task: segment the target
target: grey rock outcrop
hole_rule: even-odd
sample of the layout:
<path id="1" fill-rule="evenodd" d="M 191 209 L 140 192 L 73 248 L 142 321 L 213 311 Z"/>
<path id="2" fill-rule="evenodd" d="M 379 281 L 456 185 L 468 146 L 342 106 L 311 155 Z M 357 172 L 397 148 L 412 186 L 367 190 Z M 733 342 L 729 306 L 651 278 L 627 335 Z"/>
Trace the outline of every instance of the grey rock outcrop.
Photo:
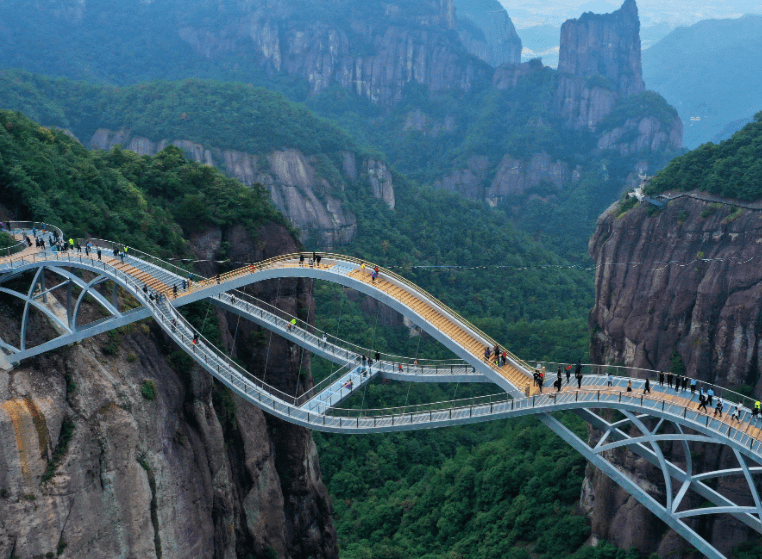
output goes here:
<path id="1" fill-rule="evenodd" d="M 307 430 L 286 426 L 236 397 L 227 401 L 208 373 L 194 366 L 180 366 L 174 345 L 155 324 L 146 321 L 118 332 L 116 355 L 102 350 L 109 340 L 105 335 L 25 362 L 9 373 L 0 374 L 0 556 L 35 557 L 51 553 L 73 558 L 109 557 L 234 558 L 275 552 L 278 557 L 334 558 L 338 556 L 329 499 L 320 477 L 315 447 Z M 296 388 L 300 371 L 310 384 L 309 365 L 288 342 L 275 338 L 270 348 L 269 376 L 279 384 Z M 238 336 L 234 342 L 224 314 L 216 317 L 232 350 L 246 361 L 250 371 L 262 375 L 266 345 L 251 343 L 265 334 Z M 260 233 L 270 243 L 262 249 L 243 232 L 237 231 L 240 250 L 263 256 L 294 249 L 293 241 L 280 226 L 266 226 Z M 295 312 L 298 306 L 311 301 L 306 285 L 295 282 L 281 287 L 277 304 Z M 67 423 L 73 424 L 73 435 L 50 481 L 41 482 Z M 12 318 L 19 310 L 9 300 L 0 300 L 0 335 L 12 338 Z M 46 324 L 34 321 L 31 336 L 35 342 L 49 334 Z M 141 392 L 146 379 L 156 384 L 156 399 L 147 400 Z"/>
<path id="2" fill-rule="evenodd" d="M 468 52 L 495 67 L 505 64 L 519 64 L 521 60 L 522 43 L 508 14 L 498 0 L 456 0 L 455 5 L 458 24 L 458 36 Z"/>
<path id="3" fill-rule="evenodd" d="M 628 119 L 623 125 L 603 134 L 598 141 L 597 148 L 602 151 L 608 150 L 617 151 L 623 155 L 635 154 L 645 151 L 678 150 L 682 147 L 683 129 L 682 122 L 676 115 L 671 123 L 665 123 L 652 116 L 645 116 L 639 119 Z"/>
<path id="4" fill-rule="evenodd" d="M 456 122 L 455 118 L 451 116 L 447 116 L 440 120 L 432 118 L 421 110 L 417 109 L 410 112 L 406 115 L 403 130 L 408 131 L 414 130 L 422 133 L 427 136 L 433 137 L 437 137 L 441 134 L 452 132 L 456 129 Z"/>
<path id="5" fill-rule="evenodd" d="M 206 146 L 186 140 L 166 140 L 153 141 L 147 138 L 133 135 L 129 130 L 98 129 L 89 142 L 90 148 L 107 150 L 119 144 L 141 155 L 153 155 L 172 143 L 182 149 L 190 159 L 219 168 L 229 176 L 247 185 L 261 184 L 269 189 L 274 205 L 288 217 L 301 232 L 303 242 L 329 249 L 350 243 L 356 234 L 357 220 L 354 214 L 344 206 L 343 193 L 347 181 L 364 181 L 374 197 L 385 202 L 392 210 L 395 206 L 395 194 L 392 174 L 384 162 L 371 158 L 365 158 L 358 163 L 356 155 L 347 151 L 341 154 L 340 167 L 344 174 L 342 180 L 330 182 L 319 173 L 317 157 L 306 156 L 297 150 L 291 149 L 278 150 L 268 154 L 251 154 L 243 151 Z"/>
<path id="6" fill-rule="evenodd" d="M 762 393 L 761 368 L 762 328 L 758 322 L 762 307 L 758 294 L 762 288 L 762 271 L 752 264 L 762 257 L 762 223 L 760 210 L 733 208 L 720 202 L 706 202 L 682 196 L 654 216 L 639 205 L 620 217 L 617 203 L 601 216 L 589 246 L 596 265 L 596 303 L 589 316 L 592 331 L 591 356 L 594 363 L 617 363 L 650 369 L 670 370 L 677 354 L 690 377 L 735 389 L 746 384 L 758 398 Z M 676 550 L 685 550 L 687 545 L 606 478 L 590 469 L 585 491 L 596 536 L 622 546 L 634 545 L 645 552 L 658 552 L 663 558 Z M 691 524 L 725 554 L 752 535 L 746 528 L 722 515 Z M 710 447 L 695 448 L 694 471 L 701 471 L 707 464 L 719 469 L 724 464 L 734 464 L 733 457 Z M 623 463 L 623 468 L 654 495 L 664 496 L 663 481 L 650 476 L 641 463 Z M 719 490 L 744 494 L 731 477 L 718 483 Z M 691 504 L 700 507 L 704 500 L 694 495 Z M 616 460 L 629 460 L 624 456 L 616 455 Z"/>
<path id="7" fill-rule="evenodd" d="M 233 7 L 237 21 L 215 28 L 205 27 L 201 21 L 184 18 L 179 30 L 180 37 L 200 55 L 211 59 L 237 54 L 254 55 L 268 72 L 282 72 L 307 79 L 313 93 L 321 91 L 333 84 L 348 88 L 378 104 L 391 107 L 400 99 L 405 85 L 413 80 L 428 87 L 433 91 L 454 87 L 468 91 L 475 78 L 484 70 L 474 63 L 462 46 L 450 33 L 456 27 L 454 0 L 424 0 L 414 3 L 392 2 L 370 7 L 325 0 L 316 3 L 276 1 L 266 2 L 238 2 Z M 210 17 L 218 16 L 216 7 L 206 6 Z M 341 17 L 326 17 L 338 10 Z M 309 17 L 317 11 L 324 17 Z"/>
<path id="8" fill-rule="evenodd" d="M 589 79 L 566 75 L 562 75 L 559 79 L 555 102 L 561 116 L 569 128 L 595 130 L 596 126 L 609 114 L 613 111 L 620 98 L 618 94 L 607 87 L 595 85 Z"/>
<path id="9" fill-rule="evenodd" d="M 476 199 L 485 199 L 493 206 L 498 204 L 507 196 L 524 194 L 528 189 L 543 184 L 549 184 L 559 190 L 579 180 L 581 167 L 570 169 L 568 163 L 552 158 L 547 152 L 539 152 L 528 158 L 516 158 L 507 153 L 497 164 L 496 169 L 491 167 L 490 159 L 485 156 L 471 156 L 463 169 L 455 170 L 436 183 L 436 187 L 458 192 L 465 196 Z"/>
<path id="10" fill-rule="evenodd" d="M 579 77 L 588 78 L 599 75 L 609 80 L 616 92 L 623 97 L 644 91 L 645 87 L 642 77 L 640 32 L 640 25 L 637 6 L 635 0 L 625 0 L 621 8 L 610 14 L 601 15 L 590 13 L 583 14 L 579 19 L 569 20 L 562 24 L 558 71 Z"/>

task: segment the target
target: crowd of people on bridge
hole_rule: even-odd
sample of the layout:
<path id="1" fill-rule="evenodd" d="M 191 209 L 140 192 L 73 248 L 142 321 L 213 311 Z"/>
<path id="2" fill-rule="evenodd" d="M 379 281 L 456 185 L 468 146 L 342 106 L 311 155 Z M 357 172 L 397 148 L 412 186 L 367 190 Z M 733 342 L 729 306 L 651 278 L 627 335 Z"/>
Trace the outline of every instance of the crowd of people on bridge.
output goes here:
<path id="1" fill-rule="evenodd" d="M 677 394 L 686 393 L 685 398 L 690 402 L 696 401 L 698 410 L 722 419 L 724 414 L 729 417 L 731 422 L 741 422 L 747 409 L 741 401 L 727 403 L 722 397 L 716 396 L 714 387 L 701 385 L 697 380 L 684 375 L 679 375 L 671 372 L 659 371 L 654 379 L 658 384 L 662 393 L 673 391 Z M 576 365 L 558 365 L 556 373 L 556 378 L 553 383 L 556 393 L 561 392 L 564 385 L 564 371 L 567 386 L 571 384 L 571 375 L 573 370 L 578 390 L 582 390 L 583 366 L 579 360 Z M 485 361 L 498 367 L 502 367 L 506 364 L 505 353 L 496 346 L 493 348 L 485 347 L 484 356 Z M 542 394 L 546 379 L 546 367 L 538 362 L 533 371 L 533 384 Z M 628 379 L 626 386 L 622 384 L 615 386 L 614 377 L 610 371 L 606 375 L 606 389 L 630 393 L 634 391 L 632 379 Z M 748 421 L 755 425 L 762 419 L 762 402 L 756 400 L 750 407 Z M 644 395 L 651 393 L 651 379 L 645 378 L 641 387 Z M 529 391 L 527 386 L 527 396 Z"/>

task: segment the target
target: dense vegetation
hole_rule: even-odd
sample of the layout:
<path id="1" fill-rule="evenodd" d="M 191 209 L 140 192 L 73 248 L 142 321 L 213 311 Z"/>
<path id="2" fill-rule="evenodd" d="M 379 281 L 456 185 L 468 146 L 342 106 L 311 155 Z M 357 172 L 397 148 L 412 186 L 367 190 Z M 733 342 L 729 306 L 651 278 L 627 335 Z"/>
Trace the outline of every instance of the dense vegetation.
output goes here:
<path id="1" fill-rule="evenodd" d="M 129 129 L 135 134 L 156 139 L 182 139 L 222 149 L 234 149 L 260 154 L 286 148 L 297 149 L 308 155 L 331 153 L 354 148 L 353 142 L 331 124 L 316 117 L 302 106 L 288 101 L 283 95 L 248 85 L 189 79 L 174 82 L 158 81 L 120 88 L 102 86 L 60 78 L 55 79 L 15 70 L 0 71 L 0 95 L 4 108 L 17 110 L 46 125 L 60 127 L 70 131 L 87 144 L 98 128 Z"/>
<path id="2" fill-rule="evenodd" d="M 692 190 L 700 190 L 728 198 L 735 198 L 746 201 L 756 200 L 762 197 L 762 111 L 755 116 L 754 121 L 728 139 L 718 145 L 710 143 L 704 145 L 674 160 L 661 172 L 651 180 L 648 189 L 648 193 L 657 193 L 669 190 L 683 191 Z"/>
<path id="3" fill-rule="evenodd" d="M 187 160 L 179 149 L 170 146 L 155 157 L 147 157 L 119 149 L 108 152 L 91 152 L 61 131 L 42 128 L 19 113 L 0 109 L 0 200 L 16 216 L 56 224 L 72 237 L 90 235 L 119 241 L 143 250 L 168 255 L 186 254 L 186 239 L 196 228 L 215 225 L 223 227 L 233 224 L 242 224 L 255 236 L 260 225 L 267 221 L 287 223 L 272 205 L 264 189 L 246 187 L 216 170 Z"/>
<path id="4" fill-rule="evenodd" d="M 469 428 L 453 428 L 432 433 L 422 432 L 381 437 L 351 437 L 346 445 L 336 445 L 337 437 L 318 436 L 322 468 L 333 497 L 340 540 L 348 543 L 342 549 L 342 559 L 419 557 L 430 559 L 450 557 L 523 559 L 529 557 L 529 551 L 544 557 L 566 557 L 586 540 L 590 532 L 587 520 L 575 513 L 585 461 L 559 439 L 550 436 L 546 428 L 533 418 Z M 349 449 L 352 457 L 348 462 L 344 455 Z"/>
<path id="5" fill-rule="evenodd" d="M 0 194 L 13 214 L 59 224 L 74 236 L 88 234 L 117 239 L 145 250 L 167 254 L 185 254 L 185 238 L 200 226 L 242 223 L 255 232 L 262 220 L 282 221 L 262 190 L 246 188 L 213 169 L 187 161 L 178 149 L 170 147 L 152 158 L 117 149 L 106 152 L 90 152 L 61 131 L 42 128 L 18 113 L 0 110 Z M 554 450 L 560 443 L 539 424 L 528 423 L 519 425 L 481 426 L 411 435 L 425 450 L 416 451 L 412 443 L 396 453 L 401 461 L 351 491 L 337 489 L 351 474 L 354 463 L 366 463 L 380 445 L 385 460 L 393 455 L 387 449 L 402 443 L 392 437 L 319 439 L 322 454 L 326 455 L 328 478 L 344 502 L 349 498 L 365 524 L 405 495 L 431 503 L 454 498 L 452 494 L 427 493 L 433 480 L 437 486 L 463 468 L 470 471 L 491 456 L 511 457 L 511 444 L 503 440 L 507 433 L 532 438 L 544 460 L 566 466 L 572 474 L 565 494 L 532 496 L 532 510 L 540 514 L 558 498 L 561 510 L 577 534 L 563 549 L 576 548 L 587 532 L 585 521 L 573 514 L 582 462 L 564 450 L 565 460 Z M 505 216 L 451 194 L 412 187 L 403 211 L 392 213 L 381 203 L 366 207 L 354 252 L 368 254 L 389 265 L 450 263 L 470 266 L 485 262 L 523 267 L 531 263 L 559 263 L 558 258 L 512 227 Z M 561 359 L 574 347 L 575 356 L 586 347 L 581 311 L 589 301 L 585 276 L 560 271 L 509 269 L 467 270 L 440 272 L 406 268 L 402 272 L 450 302 L 497 336 L 536 356 Z M 406 328 L 378 327 L 376 315 L 365 313 L 338 288 L 318 285 L 319 325 L 364 345 L 411 354 L 446 357 L 447 352 L 425 337 L 410 338 Z M 364 402 L 352 401 L 347 405 L 383 406 L 397 403 L 438 400 L 484 393 L 484 387 L 439 386 L 414 388 L 373 384 Z M 380 535 L 366 536 L 347 525 L 356 512 L 339 512 L 338 523 L 344 545 L 357 551 Z M 485 526 L 467 518 L 492 506 L 476 493 L 459 507 L 462 522 L 470 523 L 472 540 Z M 506 511 L 527 505 L 520 487 L 531 482 L 532 476 L 515 480 L 518 485 L 499 499 Z M 537 540 L 542 529 L 520 536 L 525 545 L 559 552 L 553 537 Z M 460 538 L 440 535 L 438 550 L 474 546 Z M 411 534 L 389 525 L 389 537 L 399 532 L 390 548 L 399 552 Z M 375 492 L 387 485 L 391 474 L 405 481 L 401 486 L 395 481 L 385 490 L 386 502 Z M 188 315 L 204 316 L 205 309 L 193 307 Z M 493 542 L 481 546 L 484 553 L 493 553 Z M 542 301 L 559 300 L 552 309 Z M 554 328 L 566 334 L 554 339 Z M 170 358 L 182 363 L 183 357 L 175 354 Z M 494 540 L 501 530 L 492 526 Z M 442 444 L 443 437 L 452 438 L 452 443 Z M 569 318 L 579 312 L 578 323 Z M 510 459 L 523 463 L 522 455 Z M 525 335 L 527 326 L 536 334 Z M 428 452 L 432 444 L 441 450 Z"/>
<path id="6" fill-rule="evenodd" d="M 623 156 L 615 151 L 596 153 L 597 137 L 632 119 L 652 115 L 663 125 L 670 124 L 676 113 L 659 94 L 647 92 L 625 99 L 594 131 L 569 129 L 554 108 L 554 98 L 558 85 L 558 73 L 538 63 L 532 63 L 531 70 L 512 88 L 501 92 L 488 81 L 475 83 L 469 92 L 453 90 L 433 92 L 414 82 L 408 83 L 399 104 L 387 111 L 336 85 L 306 99 L 307 107 L 336 122 L 362 144 L 381 150 L 400 172 L 422 184 L 434 184 L 450 173 L 467 169 L 475 157 L 486 158 L 488 167 L 479 175 L 477 190 L 488 186 L 504 157 L 527 158 L 542 152 L 547 153 L 553 162 L 560 161 L 579 173 L 579 180 L 560 190 L 553 184 L 542 183 L 522 193 L 502 197 L 498 206 L 518 227 L 551 248 L 566 261 L 588 265 L 587 241 L 594 231 L 596 219 L 617 197 L 638 162 L 646 161 L 651 169 L 661 169 L 675 154 L 648 150 Z"/>

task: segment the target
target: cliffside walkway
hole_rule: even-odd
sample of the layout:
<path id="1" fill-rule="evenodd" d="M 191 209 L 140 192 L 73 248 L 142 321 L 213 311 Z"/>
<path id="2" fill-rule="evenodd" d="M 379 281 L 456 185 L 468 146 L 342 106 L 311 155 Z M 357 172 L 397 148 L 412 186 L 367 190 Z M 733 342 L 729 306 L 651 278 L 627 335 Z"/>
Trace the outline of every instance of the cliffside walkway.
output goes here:
<path id="1" fill-rule="evenodd" d="M 201 366 L 247 401 L 288 422 L 316 430 L 345 433 L 366 433 L 424 429 L 534 415 L 705 555 L 719 559 L 724 556 L 685 521 L 706 514 L 728 514 L 762 534 L 762 505 L 756 483 L 762 473 L 762 424 L 750 421 L 750 402 L 717 386 L 716 391 L 729 403 L 745 402 L 746 410 L 739 422 L 700 413 L 690 394 L 654 386 L 651 394 L 642 394 L 644 371 L 627 370 L 628 376 L 615 378 L 611 388 L 604 374 L 586 374 L 578 390 L 574 381 L 558 393 L 549 386 L 542 395 L 532 383 L 532 367 L 509 352 L 507 365 L 499 367 L 483 358 L 484 349 L 498 344 L 431 295 L 385 268 L 374 282 L 361 260 L 337 255 L 324 255 L 320 265 L 300 264 L 299 255 L 282 256 L 241 268 L 215 278 L 192 281 L 183 288 L 188 273 L 168 263 L 130 248 L 124 258 L 114 257 L 111 242 L 92 240 L 103 252 L 100 260 L 95 254 L 34 250 L 0 258 L 0 293 L 18 298 L 25 304 L 17 339 L 0 341 L 0 349 L 7 365 L 151 316 L 172 340 Z M 422 362 L 398 356 L 376 354 L 325 334 L 269 305 L 236 290 L 259 281 L 285 278 L 309 278 L 329 281 L 361 291 L 405 315 L 458 356 L 451 362 Z M 300 394 L 285 394 L 248 372 L 202 336 L 178 313 L 178 307 L 203 299 L 257 323 L 299 345 L 340 365 L 339 369 L 321 383 Z M 384 409 L 344 409 L 336 406 L 376 377 L 419 382 L 495 382 L 505 393 L 486 397 Z M 663 476 L 663 491 L 647 491 L 610 461 L 612 449 L 626 448 L 658 468 Z M 721 445 L 731 453 L 737 465 L 712 471 L 694 472 L 690 445 L 698 443 Z M 36 346 L 28 348 L 27 331 L 32 311 L 47 318 L 59 336 Z M 593 442 L 579 436 L 551 414 L 563 411 L 573 411 L 602 434 Z M 100 305 L 109 316 L 84 325 L 78 324 L 85 300 Z M 117 304 L 119 287 L 137 303 L 137 307 L 120 311 Z M 666 443 L 682 450 L 681 460 L 667 459 L 660 445 Z M 737 482 L 730 491 L 717 481 L 729 478 L 740 480 L 748 490 L 739 496 Z M 50 288 L 45 284 L 54 276 L 64 281 Z M 31 277 L 31 284 L 20 290 L 16 285 Z M 61 291 L 65 291 L 66 305 L 57 301 Z M 373 364 L 362 362 L 362 355 L 374 359 Z M 631 380 L 634 392 L 624 391 Z"/>

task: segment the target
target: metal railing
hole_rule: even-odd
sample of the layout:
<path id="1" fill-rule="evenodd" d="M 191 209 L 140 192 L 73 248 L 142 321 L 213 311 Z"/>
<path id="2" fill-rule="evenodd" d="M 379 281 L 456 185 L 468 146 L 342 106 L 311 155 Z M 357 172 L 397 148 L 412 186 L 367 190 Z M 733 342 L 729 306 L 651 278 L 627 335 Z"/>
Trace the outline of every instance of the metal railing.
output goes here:
<path id="1" fill-rule="evenodd" d="M 560 393 L 547 393 L 514 400 L 504 393 L 472 398 L 381 409 L 361 409 L 329 408 L 330 415 L 306 413 L 307 424 L 316 424 L 333 416 L 340 420 L 344 417 L 356 418 L 358 428 L 361 418 L 370 417 L 381 420 L 390 419 L 392 425 L 408 417 L 412 425 L 415 414 L 419 415 L 418 423 L 433 421 L 435 412 L 447 412 L 450 418 L 468 412 L 468 417 L 501 413 L 511 410 L 550 406 L 563 402 L 582 402 L 594 409 L 597 402 L 628 404 L 664 411 L 701 423 L 734 440 L 749 438 L 751 449 L 756 438 L 748 433 L 752 426 L 750 410 L 744 410 L 738 423 L 728 422 L 727 409 L 724 418 L 718 420 L 708 415 L 704 416 L 692 407 L 695 402 L 680 393 L 677 402 L 669 389 L 656 388 L 652 394 L 637 394 L 625 391 L 624 378 L 616 376 L 618 384 L 610 389 L 604 385 L 608 374 L 612 369 L 616 372 L 651 376 L 658 371 L 627 367 L 588 365 L 601 374 L 590 374 L 589 368 L 584 377 L 586 386 L 581 390 L 566 390 Z M 125 284 L 136 298 L 144 303 L 162 323 L 163 328 L 191 354 L 197 354 L 196 360 L 235 387 L 242 386 L 241 391 L 255 402 L 258 395 L 261 405 L 280 413 L 304 418 L 305 412 L 298 409 L 299 399 L 275 388 L 254 377 L 200 334 L 166 300 L 157 304 L 141 291 L 140 281 L 106 263 L 85 255 L 50 252 L 35 255 L 39 260 L 89 263 L 93 268 L 108 270 Z M 746 397 L 718 386 L 718 395 L 732 401 Z M 637 378 L 633 389 L 641 389 L 644 383 Z M 256 395 L 247 390 L 251 385 L 260 390 Z M 270 402 L 262 402 L 263 392 L 271 397 Z M 567 364 L 540 362 L 547 367 Z M 755 422 L 755 430 L 761 426 Z"/>
<path id="2" fill-rule="evenodd" d="M 279 318 L 312 335 L 317 339 L 317 343 L 335 346 L 345 351 L 353 352 L 351 358 L 360 357 L 364 355 L 374 362 L 378 361 L 375 353 L 378 353 L 381 361 L 390 363 L 396 366 L 403 365 L 403 371 L 409 372 L 410 368 L 429 369 L 451 371 L 455 368 L 472 368 L 463 359 L 428 359 L 402 356 L 364 347 L 342 339 L 330 334 L 299 318 L 275 306 L 239 290 L 232 290 L 227 292 L 227 295 L 234 294 L 237 300 L 257 307 Z M 233 305 L 229 297 L 219 297 L 223 301 Z"/>
<path id="3" fill-rule="evenodd" d="M 529 371 L 532 367 L 508 350 L 449 307 L 424 290 L 403 277 L 385 268 L 379 267 L 379 273 L 395 280 L 416 293 L 427 304 L 434 310 L 449 315 L 450 320 L 458 326 L 467 334 L 472 334 L 475 338 L 482 337 L 478 341 L 490 347 L 498 346 L 506 353 L 510 360 L 514 361 L 519 367 Z M 281 255 L 221 274 L 219 278 L 209 279 L 193 284 L 192 290 L 201 289 L 212 286 L 218 281 L 221 283 L 248 273 L 276 268 L 289 267 L 294 267 L 298 265 L 300 255 L 310 259 L 312 253 L 295 253 L 287 255 Z M 377 265 L 354 257 L 320 252 L 321 260 L 325 260 L 326 265 L 331 263 L 340 265 L 348 263 L 360 266 L 364 263 L 368 272 Z"/>
<path id="4" fill-rule="evenodd" d="M 650 379 L 656 371 L 649 369 L 619 366 L 583 364 L 583 386 L 581 390 L 574 389 L 574 392 L 617 393 L 626 394 L 627 385 L 622 381 L 631 379 L 644 381 L 631 386 L 633 390 L 643 390 L 645 377 Z M 511 395 L 500 394 L 431 403 L 380 409 L 331 408 L 326 412 L 332 415 L 346 417 L 364 417 L 368 415 L 386 416 L 471 407 L 489 405 L 511 400 Z M 691 406 L 698 403 L 699 388 L 703 388 L 705 393 L 709 388 L 713 388 L 715 398 L 720 397 L 725 401 L 724 411 L 727 412 L 732 405 L 741 404 L 747 413 L 753 409 L 756 400 L 742 395 L 725 388 L 701 381 L 697 381 L 696 391 L 691 394 L 690 389 L 678 391 L 665 385 L 661 387 L 655 382 L 651 384 L 651 390 L 656 394 L 675 395 L 681 398 Z M 546 370 L 546 392 L 526 399 L 546 397 L 559 393 L 550 386 L 549 378 L 557 376 L 555 372 Z M 562 372 L 569 363 L 561 363 L 536 361 L 539 365 L 562 366 Z M 609 373 L 618 380 L 610 389 L 605 383 Z M 664 398 L 658 398 L 654 395 L 646 398 L 655 399 L 676 405 L 674 401 Z M 570 393 L 567 389 L 561 393 Z M 591 384 L 596 388 L 590 389 Z M 760 418 L 762 427 L 762 415 Z"/>
<path id="5" fill-rule="evenodd" d="M 705 393 L 712 388 L 714 398 L 721 398 L 728 404 L 741 404 L 747 409 L 752 409 L 758 400 L 754 398 L 743 395 L 728 388 L 684 375 L 679 379 L 688 378 L 688 386 L 678 390 L 674 389 L 674 382 L 677 376 L 673 374 L 673 388 L 668 387 L 668 371 L 662 371 L 651 369 L 614 365 L 582 364 L 584 375 L 592 375 L 606 378 L 609 374 L 613 377 L 621 377 L 644 380 L 648 377 L 652 388 L 661 387 L 658 381 L 660 372 L 664 372 L 665 376 L 664 386 L 665 392 L 669 392 L 679 395 L 687 392 L 692 395 L 687 400 L 697 403 L 700 389 Z M 561 367 L 564 377 L 566 367 L 571 366 L 572 375 L 577 364 L 540 361 L 535 363 L 546 367 L 546 376 L 545 387 L 550 385 L 549 379 L 556 376 L 558 366 Z M 690 380 L 696 380 L 695 391 L 691 392 Z M 638 384 L 638 388 L 642 389 L 642 384 Z"/>
<path id="6" fill-rule="evenodd" d="M 18 235 L 23 236 L 14 245 L 0 248 L 0 257 L 9 257 L 24 251 L 28 245 L 23 237 L 27 235 L 39 236 L 54 232 L 58 235 L 58 238 L 63 238 L 63 233 L 59 228 L 43 222 L 27 221 L 8 221 L 6 222 L 1 222 L 5 232 L 11 235 Z M 35 230 L 39 234 L 35 235 Z"/>

